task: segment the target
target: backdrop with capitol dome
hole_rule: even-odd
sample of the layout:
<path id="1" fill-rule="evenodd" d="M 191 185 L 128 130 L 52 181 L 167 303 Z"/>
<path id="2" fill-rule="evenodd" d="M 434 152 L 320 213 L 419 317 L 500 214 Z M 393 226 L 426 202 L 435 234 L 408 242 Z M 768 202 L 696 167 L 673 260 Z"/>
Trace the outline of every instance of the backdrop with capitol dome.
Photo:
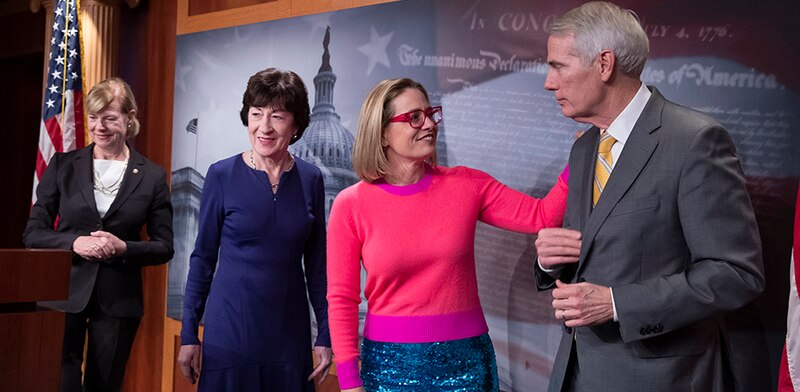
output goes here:
<path id="1" fill-rule="evenodd" d="M 175 258 L 170 262 L 167 295 L 167 316 L 179 320 L 188 264 L 197 231 L 197 214 L 204 177 L 210 164 L 250 148 L 238 115 L 248 76 L 269 66 L 296 71 L 308 85 L 313 114 L 303 138 L 289 149 L 293 154 L 320 167 L 325 179 L 327 210 L 337 193 L 358 180 L 352 169 L 351 155 L 360 106 L 369 89 L 385 78 L 412 77 L 427 87 L 433 105 L 442 105 L 444 117 L 437 142 L 441 165 L 463 165 L 482 169 L 513 188 L 538 197 L 544 197 L 565 165 L 576 132 L 589 127 L 564 118 L 550 91 L 545 91 L 547 27 L 555 18 L 581 2 L 546 0 L 527 2 L 497 1 L 411 0 L 180 35 L 177 39 L 172 136 L 172 188 L 175 213 Z M 793 68 L 800 63 L 800 30 L 794 20 L 798 5 L 741 2 L 677 0 L 668 4 L 631 0 L 617 3 L 637 12 L 649 37 L 652 51 L 641 79 L 660 90 L 669 99 L 712 115 L 728 128 L 736 143 L 761 228 L 768 289 L 756 302 L 727 317 L 734 333 L 730 342 L 739 376 L 750 385 L 773 390 L 784 337 L 793 215 L 800 169 L 795 150 L 799 147 L 800 75 Z M 497 353 L 501 388 L 510 391 L 544 391 L 562 330 L 552 314 L 549 293 L 537 293 L 533 279 L 534 237 L 502 231 L 480 224 L 475 243 L 480 295 Z"/>

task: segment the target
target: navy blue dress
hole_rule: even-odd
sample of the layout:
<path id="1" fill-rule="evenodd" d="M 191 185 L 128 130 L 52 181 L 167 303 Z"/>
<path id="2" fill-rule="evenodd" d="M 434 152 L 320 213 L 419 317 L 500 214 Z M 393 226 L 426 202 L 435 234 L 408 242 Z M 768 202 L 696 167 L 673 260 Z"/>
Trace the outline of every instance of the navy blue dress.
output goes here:
<path id="1" fill-rule="evenodd" d="M 306 379 L 313 372 L 310 318 L 308 304 L 310 298 L 319 328 L 315 345 L 331 347 L 327 319 L 324 185 L 320 169 L 297 158 L 293 168 L 281 176 L 277 193 L 273 195 L 267 173 L 249 168 L 238 155 L 212 164 L 205 179 L 200 208 L 198 235 L 191 259 L 184 301 L 181 338 L 183 344 L 198 344 L 198 323 L 205 311 L 205 327 L 202 348 L 202 363 L 199 391 L 314 391 L 314 384 Z"/>

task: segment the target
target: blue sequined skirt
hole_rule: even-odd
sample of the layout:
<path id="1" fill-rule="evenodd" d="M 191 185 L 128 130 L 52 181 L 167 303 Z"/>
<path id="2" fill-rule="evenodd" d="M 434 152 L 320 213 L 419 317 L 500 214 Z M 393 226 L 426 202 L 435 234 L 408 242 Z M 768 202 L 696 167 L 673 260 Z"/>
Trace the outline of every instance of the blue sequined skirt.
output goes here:
<path id="1" fill-rule="evenodd" d="M 492 392 L 499 390 L 495 353 L 488 333 L 475 337 L 449 341 L 426 343 L 396 343 L 380 342 L 363 339 L 361 377 L 366 392 L 411 391 L 429 391 Z"/>

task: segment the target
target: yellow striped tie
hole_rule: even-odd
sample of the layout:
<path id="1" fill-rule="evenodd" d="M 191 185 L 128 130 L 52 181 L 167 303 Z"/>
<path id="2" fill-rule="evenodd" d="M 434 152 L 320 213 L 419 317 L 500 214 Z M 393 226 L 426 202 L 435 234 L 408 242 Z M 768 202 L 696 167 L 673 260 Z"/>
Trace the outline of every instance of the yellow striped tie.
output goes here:
<path id="1" fill-rule="evenodd" d="M 604 189 L 612 170 L 612 158 L 611 149 L 616 140 L 605 129 L 601 135 L 596 162 L 593 192 L 593 205 L 596 205 L 599 198 Z"/>

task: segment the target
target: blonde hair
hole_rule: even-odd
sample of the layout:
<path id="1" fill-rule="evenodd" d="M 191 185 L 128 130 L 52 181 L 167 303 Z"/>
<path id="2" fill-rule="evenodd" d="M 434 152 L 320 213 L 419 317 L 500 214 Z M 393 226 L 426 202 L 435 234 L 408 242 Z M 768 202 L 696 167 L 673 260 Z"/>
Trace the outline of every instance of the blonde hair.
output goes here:
<path id="1" fill-rule="evenodd" d="M 129 117 L 130 125 L 127 130 L 127 138 L 132 138 L 136 136 L 140 129 L 140 124 L 135 115 L 131 116 L 131 111 L 137 111 L 137 105 L 133 94 L 129 85 L 124 81 L 116 76 L 102 81 L 93 86 L 87 95 L 85 101 L 86 113 L 91 114 L 99 113 L 104 110 L 116 99 L 119 103 L 121 113 Z"/>
<path id="2" fill-rule="evenodd" d="M 382 144 L 384 133 L 390 119 L 395 115 L 391 102 L 409 88 L 417 89 L 429 100 L 427 92 L 421 84 L 409 78 L 383 80 L 368 93 L 361 109 L 353 153 L 353 166 L 356 173 L 363 181 L 370 183 L 382 178 L 386 175 L 389 168 L 389 163 Z M 427 161 L 430 165 L 435 166 L 439 160 L 435 150 L 433 154 Z"/>

